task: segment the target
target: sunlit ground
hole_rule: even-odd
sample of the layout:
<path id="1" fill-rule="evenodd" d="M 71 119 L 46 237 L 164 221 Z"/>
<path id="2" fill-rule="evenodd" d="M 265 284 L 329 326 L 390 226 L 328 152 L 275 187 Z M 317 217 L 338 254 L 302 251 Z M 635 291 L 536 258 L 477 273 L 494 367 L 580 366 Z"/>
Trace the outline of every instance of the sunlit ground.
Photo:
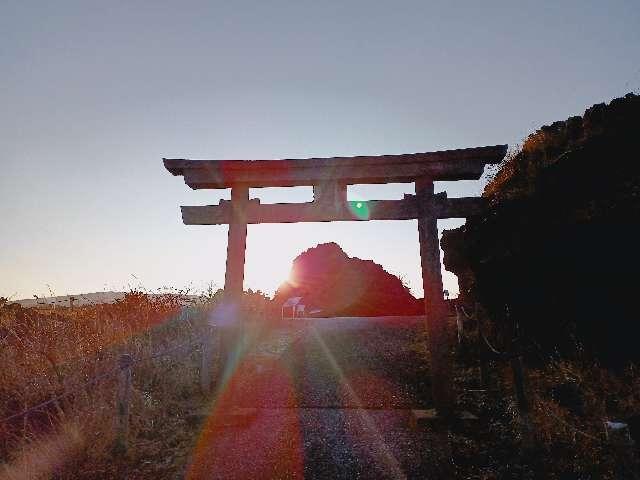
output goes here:
<path id="1" fill-rule="evenodd" d="M 390 406 L 396 387 L 374 371 L 355 370 L 350 366 L 348 373 L 323 337 L 323 332 L 311 323 L 306 333 L 323 357 L 316 363 L 329 366 L 330 371 L 320 374 L 333 383 L 338 399 L 331 406 L 324 403 L 310 406 L 310 396 L 300 379 L 300 364 L 294 364 L 297 359 L 294 355 L 260 356 L 239 347 L 232 355 L 232 367 L 225 372 L 216 397 L 210 406 L 189 467 L 187 477 L 192 479 L 217 477 L 224 478 L 302 478 L 306 470 L 314 472 L 314 465 L 309 465 L 310 457 L 307 429 L 316 428 L 319 432 L 329 427 L 325 425 L 308 426 L 314 410 L 348 408 L 348 414 L 338 427 L 346 442 L 354 449 L 365 447 L 374 457 L 389 478 L 406 478 L 394 453 L 379 430 L 376 421 L 370 416 L 371 398 L 361 399 L 361 392 L 374 392 L 377 404 Z M 308 377 L 313 377 L 314 372 L 308 372 Z"/>

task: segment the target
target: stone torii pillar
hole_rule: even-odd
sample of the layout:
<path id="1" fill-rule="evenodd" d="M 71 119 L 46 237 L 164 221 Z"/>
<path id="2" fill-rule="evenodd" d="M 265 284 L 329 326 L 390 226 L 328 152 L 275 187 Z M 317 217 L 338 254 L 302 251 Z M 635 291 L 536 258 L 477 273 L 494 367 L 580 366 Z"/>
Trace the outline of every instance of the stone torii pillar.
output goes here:
<path id="1" fill-rule="evenodd" d="M 225 275 L 224 294 L 225 302 L 239 302 L 241 298 L 243 290 L 244 270 L 246 251 L 247 225 L 246 210 L 249 203 L 249 187 L 245 185 L 233 185 L 231 192 L 231 219 L 229 223 L 226 268 Z"/>
<path id="2" fill-rule="evenodd" d="M 245 260 L 246 254 L 247 222 L 247 207 L 249 203 L 249 186 L 242 184 L 232 185 L 231 194 L 231 211 L 228 232 L 227 253 L 223 301 L 217 312 L 221 338 L 220 346 L 221 350 L 221 358 L 224 358 L 223 370 L 223 378 L 228 377 L 242 348 L 244 332 L 242 314 L 242 300 Z"/>
<path id="3" fill-rule="evenodd" d="M 416 195 L 419 206 L 418 226 L 422 276 L 424 295 L 425 311 L 428 345 L 432 376 L 432 391 L 434 403 L 438 415 L 445 420 L 449 420 L 453 412 L 454 404 L 451 373 L 450 340 L 447 322 L 447 313 L 445 304 L 441 271 L 440 254 L 437 221 L 433 208 L 429 208 L 433 201 L 434 195 L 434 185 L 430 178 L 416 179 Z"/>

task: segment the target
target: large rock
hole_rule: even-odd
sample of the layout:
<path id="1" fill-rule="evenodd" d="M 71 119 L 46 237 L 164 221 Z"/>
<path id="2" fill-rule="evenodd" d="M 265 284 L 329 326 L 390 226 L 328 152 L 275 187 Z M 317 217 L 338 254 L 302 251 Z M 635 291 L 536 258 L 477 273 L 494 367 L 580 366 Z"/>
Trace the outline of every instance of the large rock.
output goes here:
<path id="1" fill-rule="evenodd" d="M 640 332 L 637 310 L 640 232 L 637 221 L 640 217 L 640 136 L 640 96 L 629 94 L 624 98 L 589 108 L 582 117 L 575 117 L 543 127 L 528 137 L 521 150 L 507 159 L 483 193 L 492 206 L 486 215 L 470 220 L 458 230 L 445 232 L 442 241 L 445 267 L 460 276 L 463 301 L 480 301 L 499 326 L 509 316 L 517 320 L 528 338 L 549 352 L 579 353 L 584 346 L 604 363 L 621 365 L 630 360 L 640 361 L 637 339 Z"/>
<path id="2" fill-rule="evenodd" d="M 293 263 L 290 280 L 280 286 L 273 300 L 279 306 L 291 297 L 302 296 L 308 311 L 310 307 L 320 309 L 322 316 L 371 316 L 394 315 L 417 315 L 423 313 L 423 302 L 415 298 L 399 278 L 387 272 L 379 265 L 370 260 L 349 257 L 336 243 L 326 243 L 309 249 L 298 256 Z"/>

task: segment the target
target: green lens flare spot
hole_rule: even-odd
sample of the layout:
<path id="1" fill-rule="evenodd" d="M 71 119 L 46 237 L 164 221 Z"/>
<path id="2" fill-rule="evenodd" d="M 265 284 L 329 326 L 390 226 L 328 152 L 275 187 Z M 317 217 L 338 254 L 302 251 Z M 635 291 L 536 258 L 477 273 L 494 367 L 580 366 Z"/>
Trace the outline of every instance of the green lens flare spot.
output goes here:
<path id="1" fill-rule="evenodd" d="M 369 214 L 369 208 L 367 203 L 362 201 L 358 201 L 354 202 L 349 202 L 349 208 L 351 212 L 357 219 L 362 220 L 368 220 L 370 215 Z"/>

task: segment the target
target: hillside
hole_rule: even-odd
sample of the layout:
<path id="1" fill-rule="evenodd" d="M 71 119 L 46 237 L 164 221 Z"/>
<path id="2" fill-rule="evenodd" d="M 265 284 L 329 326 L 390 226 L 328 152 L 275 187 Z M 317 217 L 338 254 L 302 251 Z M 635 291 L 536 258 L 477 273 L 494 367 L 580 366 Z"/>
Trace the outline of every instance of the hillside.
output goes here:
<path id="1" fill-rule="evenodd" d="M 125 297 L 125 292 L 104 291 L 106 292 L 98 292 L 69 295 L 45 297 L 36 297 L 29 299 L 22 299 L 11 302 L 19 304 L 25 308 L 39 306 L 69 306 L 73 298 L 73 305 L 77 306 L 94 305 L 108 303 L 112 303 Z"/>
<path id="2" fill-rule="evenodd" d="M 495 177 L 486 187 L 484 194 L 492 206 L 484 217 L 470 219 L 465 226 L 442 235 L 445 267 L 459 276 L 462 300 L 471 303 L 478 299 L 498 325 L 506 323 L 507 315 L 517 320 L 529 340 L 533 340 L 549 353 L 558 349 L 567 355 L 578 353 L 584 348 L 608 364 L 619 364 L 640 359 L 635 339 L 638 327 L 635 302 L 640 255 L 637 248 L 640 242 L 637 224 L 640 213 L 640 172 L 638 130 L 640 123 L 640 96 L 630 94 L 606 104 L 597 104 L 587 109 L 583 116 L 570 118 L 541 128 L 529 136 L 519 151 L 508 157 Z"/>
<path id="3" fill-rule="evenodd" d="M 400 279 L 384 270 L 382 266 L 371 261 L 348 256 L 336 243 L 325 243 L 307 250 L 294 259 L 291 272 L 290 279 L 279 287 L 274 298 L 274 303 L 281 306 L 289 297 L 302 296 L 305 304 L 321 310 L 321 316 L 371 316 L 394 315 L 417 315 L 423 312 L 423 302 L 414 297 Z"/>
<path id="4" fill-rule="evenodd" d="M 36 297 L 29 299 L 22 299 L 8 302 L 15 303 L 25 308 L 40 306 L 41 307 L 70 307 L 72 302 L 74 306 L 84 306 L 106 304 L 111 304 L 124 299 L 128 292 L 122 292 L 107 291 L 103 292 L 81 293 L 80 294 L 45 297 Z M 202 295 L 189 295 L 181 293 L 176 293 L 172 294 L 168 293 L 148 293 L 148 298 L 159 298 L 173 295 L 183 304 L 188 304 L 195 300 L 201 299 Z"/>

